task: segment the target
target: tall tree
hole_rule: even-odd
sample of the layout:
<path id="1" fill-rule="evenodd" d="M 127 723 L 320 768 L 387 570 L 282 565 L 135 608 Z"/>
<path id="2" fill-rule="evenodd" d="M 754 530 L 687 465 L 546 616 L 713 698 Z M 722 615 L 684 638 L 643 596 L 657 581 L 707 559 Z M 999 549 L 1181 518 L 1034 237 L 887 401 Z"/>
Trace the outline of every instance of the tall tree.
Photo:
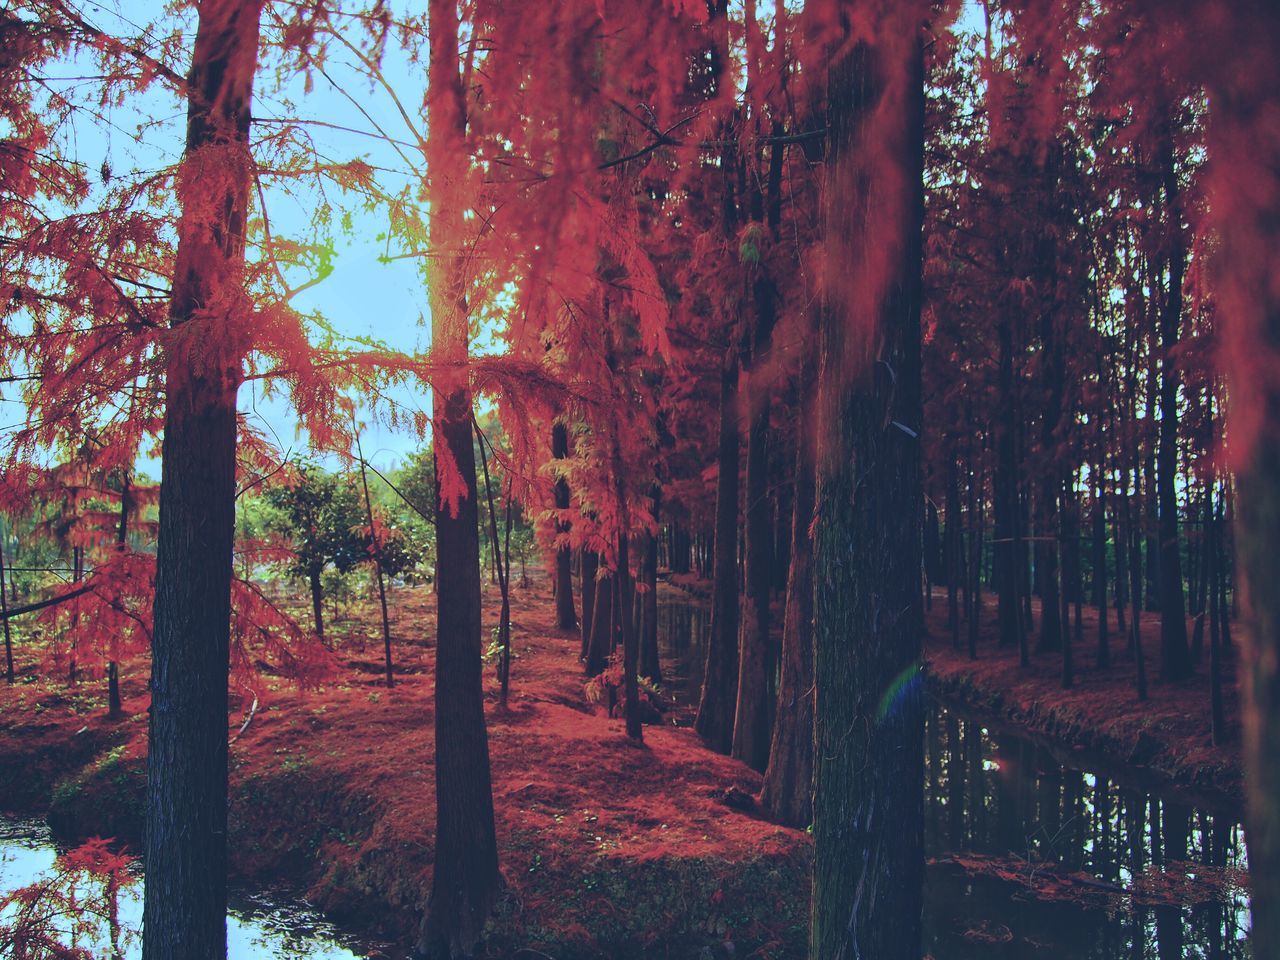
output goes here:
<path id="1" fill-rule="evenodd" d="M 809 425 L 812 418 L 816 359 L 812 335 L 806 338 L 799 388 L 801 399 L 795 471 L 795 485 L 790 560 L 785 606 L 779 690 L 770 750 L 761 793 L 761 804 L 777 821 L 797 827 L 809 826 L 813 813 L 813 751 L 814 726 L 813 703 L 813 566 L 812 543 L 809 533 L 815 500 L 814 437 Z"/>
<path id="2" fill-rule="evenodd" d="M 555 590 L 557 617 L 557 626 L 564 631 L 574 630 L 578 625 L 573 596 L 571 560 L 571 546 L 566 542 L 558 543 L 555 556 Z M 568 457 L 568 430 L 563 420 L 556 420 L 552 427 L 552 457 L 557 460 L 563 460 Z M 558 512 L 567 511 L 570 505 L 570 492 L 567 479 L 562 475 L 557 475 L 554 482 L 554 504 Z M 556 524 L 557 537 L 565 537 L 569 532 L 571 523 L 558 513 Z"/>
<path id="3" fill-rule="evenodd" d="M 923 708 L 921 671 L 922 607 L 920 588 L 922 492 L 918 433 L 921 427 L 920 338 L 923 201 L 923 3 L 867 3 L 849 16 L 831 62 L 828 93 L 829 145 L 825 223 L 827 301 L 821 320 L 815 557 L 815 849 L 811 957 L 822 960 L 844 957 L 915 960 L 920 956 L 923 894 Z"/>
<path id="4" fill-rule="evenodd" d="M 227 713 L 237 425 L 236 399 L 253 321 L 244 288 L 245 225 L 253 172 L 249 149 L 251 96 L 258 55 L 259 23 L 263 0 L 229 0 L 201 5 L 189 77 L 186 145 L 176 187 L 182 208 L 170 303 L 171 334 L 166 361 L 166 394 L 155 598 L 145 822 L 144 960 L 222 960 L 226 954 L 227 846 Z"/>
<path id="5" fill-rule="evenodd" d="M 500 885 L 482 680 L 479 545 L 476 468 L 472 436 L 472 402 L 468 366 L 469 336 L 464 215 L 468 164 L 466 101 L 460 62 L 458 8 L 454 0 L 431 0 L 428 7 L 429 35 L 427 155 L 431 209 L 429 245 L 434 254 L 429 285 L 433 358 L 439 374 L 433 385 L 432 406 L 437 494 L 437 615 L 435 705 L 436 842 L 432 890 L 416 947 L 417 955 L 442 960 L 473 956 Z"/>
<path id="6" fill-rule="evenodd" d="M 1280 755 L 1274 747 L 1280 735 L 1280 594 L 1273 585 L 1280 531 L 1280 382 L 1280 292 L 1274 280 L 1280 268 L 1280 125 L 1276 118 L 1280 73 L 1280 9 L 1265 0 L 1238 0 L 1227 17 L 1186 4 L 1198 27 L 1177 50 L 1186 69 L 1206 71 L 1210 106 L 1210 142 L 1215 222 L 1221 235 L 1222 306 L 1238 480 L 1240 522 L 1237 535 L 1249 616 L 1243 653 L 1244 755 L 1248 784 L 1247 828 L 1252 904 L 1252 951 L 1255 958 L 1280 955 Z M 1213 56 L 1188 56 L 1204 42 L 1212 43 Z"/>
<path id="7" fill-rule="evenodd" d="M 1159 172 L 1164 193 L 1165 237 L 1161 245 L 1167 265 L 1166 288 L 1159 315 L 1160 375 L 1157 480 L 1159 555 L 1159 589 L 1161 618 L 1161 676 L 1167 680 L 1182 680 L 1191 675 L 1192 667 L 1186 629 L 1186 611 L 1182 574 L 1177 491 L 1178 437 L 1178 399 L 1180 380 L 1174 353 L 1179 344 L 1183 307 L 1183 284 L 1186 258 L 1182 203 L 1174 149 L 1171 117 L 1164 123 L 1158 152 Z"/>

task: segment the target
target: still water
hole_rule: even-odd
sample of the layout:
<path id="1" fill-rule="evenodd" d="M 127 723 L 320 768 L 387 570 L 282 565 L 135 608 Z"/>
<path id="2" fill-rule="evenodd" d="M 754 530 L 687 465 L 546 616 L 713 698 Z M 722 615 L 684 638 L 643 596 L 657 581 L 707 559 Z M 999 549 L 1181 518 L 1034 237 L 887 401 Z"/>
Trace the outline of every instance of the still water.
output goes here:
<path id="1" fill-rule="evenodd" d="M 370 948 L 341 933 L 305 903 L 258 893 L 233 893 L 227 926 L 229 960 L 353 960 L 370 955 Z M 35 884 L 58 884 L 58 848 L 42 821 L 0 819 L 0 899 L 13 890 Z M 57 921 L 59 938 L 67 946 L 79 947 L 100 960 L 132 960 L 141 956 L 141 943 L 135 932 L 141 928 L 143 890 L 138 876 L 112 896 L 114 918 L 110 922 L 104 909 L 102 922 L 85 929 L 72 929 L 63 918 Z M 77 879 L 76 899 L 88 905 L 105 894 L 102 881 L 82 876 Z M 15 903 L 0 912 L 0 955 L 5 955 L 4 929 L 15 922 L 19 907 Z"/>
<path id="2" fill-rule="evenodd" d="M 1248 862 L 1237 810 L 1213 797 L 1189 798 L 1143 782 L 1136 771 L 1109 770 L 1085 755 L 1063 755 L 983 720 L 934 703 L 926 720 L 925 833 L 930 858 L 926 895 L 926 951 L 935 960 L 1037 959 L 1044 960 L 1246 960 L 1249 913 L 1242 879 Z M 265 894 L 236 895 L 227 921 L 230 960 L 350 960 L 377 955 L 377 948 L 343 934 L 304 903 Z M 673 722 L 689 723 L 701 684 L 710 614 L 702 604 L 664 598 L 659 605 L 665 691 L 676 701 Z M 58 850 L 42 822 L 0 820 L 0 894 L 55 877 Z M 141 884 L 134 881 L 117 893 L 115 922 L 75 934 L 76 944 L 107 960 L 129 960 L 140 956 L 140 943 L 127 932 L 141 927 Z M 16 906 L 0 911 L 0 930 L 13 922 Z M 100 895 L 99 881 L 85 880 L 81 895 Z"/>
<path id="3" fill-rule="evenodd" d="M 1243 886 L 1247 860 L 1238 811 L 1222 799 L 1185 797 L 1143 780 L 1137 771 L 1105 769 L 1100 759 L 1072 753 L 1063 755 L 983 720 L 932 702 L 926 720 L 925 831 L 929 865 L 926 894 L 926 952 L 936 960 L 1040 958 L 1044 960 L 1243 960 L 1248 957 L 1248 898 Z M 664 688 L 676 699 L 673 722 L 688 723 L 700 689 L 710 617 L 707 606 L 675 598 L 660 600 L 659 640 L 663 656 Z"/>

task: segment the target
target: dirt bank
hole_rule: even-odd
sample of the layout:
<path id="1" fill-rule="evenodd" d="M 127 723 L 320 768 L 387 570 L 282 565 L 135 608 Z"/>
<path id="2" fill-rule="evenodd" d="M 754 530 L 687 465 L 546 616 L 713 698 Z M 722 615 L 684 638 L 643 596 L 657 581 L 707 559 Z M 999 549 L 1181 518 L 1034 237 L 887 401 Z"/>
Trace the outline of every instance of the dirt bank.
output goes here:
<path id="1" fill-rule="evenodd" d="M 976 661 L 968 657 L 965 625 L 961 624 L 961 649 L 954 648 L 946 616 L 945 591 L 937 591 L 927 619 L 926 655 L 932 688 L 945 701 L 987 715 L 1066 749 L 1090 750 L 1114 766 L 1141 772 L 1198 794 L 1219 795 L 1227 802 L 1239 806 L 1243 793 L 1239 746 L 1239 707 L 1233 658 L 1224 660 L 1224 704 L 1231 741 L 1217 747 L 1212 742 L 1208 662 L 1197 665 L 1195 676 L 1186 682 L 1168 683 L 1159 680 L 1159 616 L 1144 615 L 1143 636 L 1149 692 L 1147 701 L 1138 701 L 1136 690 L 1136 660 L 1126 652 L 1112 620 L 1111 666 L 1100 671 L 1094 665 L 1097 642 L 1096 611 L 1083 609 L 1083 641 L 1074 643 L 1075 681 L 1071 690 L 1061 688 L 1061 653 L 1032 653 L 1030 667 L 1020 667 L 1017 650 L 997 646 L 994 604 L 984 608 Z M 1037 639 L 1033 633 L 1028 642 L 1034 652 Z M 1039 622 L 1038 600 L 1034 620 Z"/>
<path id="2" fill-rule="evenodd" d="M 514 597 L 512 699 L 505 711 L 496 703 L 496 682 L 489 674 L 487 703 L 500 856 L 507 889 L 489 930 L 489 949 L 499 957 L 527 947 L 563 958 L 688 957 L 729 955 L 794 956 L 805 940 L 810 841 L 804 833 L 777 826 L 721 802 L 729 788 L 754 793 L 759 778 L 745 766 L 705 750 L 690 730 L 648 726 L 643 748 L 627 742 L 621 724 L 587 702 L 577 661 L 578 640 L 553 629 L 549 595 L 530 589 Z M 241 879 L 298 888 L 334 918 L 403 944 L 411 937 L 429 888 L 434 826 L 432 598 L 429 589 L 402 589 L 394 597 L 397 687 L 381 687 L 374 611 L 358 610 L 334 627 L 341 665 L 320 690 L 300 692 L 271 676 L 254 681 L 260 708 L 231 749 L 231 839 L 234 869 Z M 108 722 L 99 682 L 73 688 L 39 679 L 30 665 L 14 689 L 0 689 L 0 781 L 23 785 L 0 801 L 14 813 L 47 812 L 62 836 L 109 834 L 137 845 L 144 785 L 146 710 L 144 664 L 125 664 L 126 720 Z M 247 691 L 235 699 L 229 729 L 238 730 L 253 695 Z"/>

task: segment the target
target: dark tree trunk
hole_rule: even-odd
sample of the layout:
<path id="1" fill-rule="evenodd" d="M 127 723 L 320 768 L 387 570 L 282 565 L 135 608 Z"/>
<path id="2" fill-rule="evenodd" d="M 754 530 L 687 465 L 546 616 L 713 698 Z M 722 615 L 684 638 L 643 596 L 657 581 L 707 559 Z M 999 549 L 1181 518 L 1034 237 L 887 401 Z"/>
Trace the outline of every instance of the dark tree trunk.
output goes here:
<path id="1" fill-rule="evenodd" d="M 1115 565 L 1115 605 L 1117 628 L 1122 640 L 1127 634 L 1126 616 L 1125 612 L 1128 601 L 1128 572 L 1127 530 L 1122 527 L 1118 510 L 1113 507 L 1112 535 L 1114 539 Z M 1127 503 L 1127 495 L 1122 491 L 1117 491 L 1118 502 L 1123 505 Z"/>
<path id="2" fill-rule="evenodd" d="M 643 730 L 639 697 L 638 674 L 639 662 L 639 641 L 634 620 L 625 609 L 621 618 L 623 645 L 623 691 L 625 699 L 624 712 L 626 732 L 628 737 L 635 741 L 643 741 Z M 619 592 L 623 602 L 632 592 L 632 579 L 629 564 L 629 537 L 624 528 L 619 534 L 618 542 L 619 578 Z M 619 478 L 617 482 L 621 497 L 622 482 Z"/>
<path id="3" fill-rule="evenodd" d="M 1183 297 L 1182 290 L 1186 255 L 1182 216 L 1172 142 L 1167 139 L 1163 146 L 1162 169 L 1170 239 L 1168 258 L 1168 287 L 1160 318 L 1161 369 L 1159 406 L 1160 410 L 1158 466 L 1159 536 L 1160 559 L 1158 584 L 1161 616 L 1161 673 L 1164 679 L 1176 681 L 1188 678 L 1192 671 L 1186 628 L 1186 614 L 1181 567 L 1177 497 L 1176 493 L 1179 377 L 1172 353 L 1179 343 Z"/>
<path id="4" fill-rule="evenodd" d="M 1212 603 L 1209 610 L 1210 652 L 1211 734 L 1214 745 L 1221 745 L 1228 740 L 1223 696 L 1221 633 L 1218 604 Z M 1206 513 L 1211 517 L 1205 528 L 1205 561 L 1208 582 L 1216 592 L 1214 584 L 1220 564 L 1220 537 L 1216 520 L 1212 510 L 1212 498 L 1208 497 L 1210 508 Z M 1197 624 L 1203 624 L 1203 615 Z"/>
<path id="5" fill-rule="evenodd" d="M 325 642 L 325 637 L 323 613 L 323 591 L 321 577 L 323 568 L 313 565 L 308 570 L 308 581 L 313 611 L 313 615 L 317 636 L 321 642 Z"/>
<path id="6" fill-rule="evenodd" d="M 511 657 L 510 646 L 510 560 L 509 547 L 511 498 L 508 493 L 508 512 L 506 528 L 506 546 L 500 545 L 492 480 L 488 466 L 487 440 L 478 422 L 473 418 L 473 426 L 480 455 L 485 488 L 489 522 L 490 539 L 494 550 L 494 564 L 498 577 L 501 600 L 498 630 L 498 642 L 499 652 L 498 673 L 500 685 L 499 703 L 504 709 L 508 702 Z"/>
<path id="7" fill-rule="evenodd" d="M 594 614 L 597 591 L 598 555 L 593 551 L 583 548 L 581 555 L 581 587 L 583 611 L 581 626 L 581 646 L 580 659 L 585 661 L 588 656 L 592 632 L 594 627 Z"/>
<path id="8" fill-rule="evenodd" d="M 755 328 L 747 377 L 748 422 L 744 551 L 745 587 L 740 624 L 738 683 L 731 754 L 761 772 L 767 767 L 772 727 L 778 654 L 770 638 L 770 602 L 772 595 L 774 548 L 769 494 L 769 451 L 770 387 L 765 375 L 769 346 L 776 315 L 776 291 L 772 282 L 762 275 L 754 284 Z"/>
<path id="9" fill-rule="evenodd" d="M 795 470 L 790 565 L 784 615 L 780 686 L 769 758 L 759 802 L 776 822 L 802 828 L 811 824 L 813 811 L 813 556 L 809 529 L 814 509 L 815 487 L 812 420 L 816 359 L 812 346 L 807 350 L 801 377 L 801 408 Z"/>
<path id="10" fill-rule="evenodd" d="M 725 354 L 721 374 L 719 439 L 712 618 L 703 683 L 695 728 L 706 743 L 716 752 L 729 753 L 732 746 L 738 682 L 738 569 L 737 558 L 739 470 L 738 399 L 738 364 L 736 347 L 730 347 Z"/>
<path id="11" fill-rule="evenodd" d="M 998 339 L 999 345 L 995 464 L 993 487 L 995 519 L 995 569 L 997 582 L 999 643 L 1001 647 L 1012 647 L 1019 643 L 1021 629 L 1019 611 L 1017 530 L 1019 509 L 1018 504 L 1015 450 L 1015 420 L 1013 390 L 1013 351 L 1011 318 L 1002 310 L 998 323 Z"/>
<path id="12" fill-rule="evenodd" d="M 734 723 L 732 754 L 763 773 L 767 766 L 776 705 L 779 650 L 771 635 L 771 604 L 775 575 L 775 542 L 771 498 L 770 427 L 772 383 L 769 369 L 772 337 L 777 318 L 778 289 L 763 263 L 753 268 L 752 291 L 753 321 L 747 382 L 748 423 L 744 552 L 745 585 L 739 640 L 739 677 Z M 784 147 L 775 141 L 770 152 L 767 198 L 758 190 L 751 191 L 753 221 L 761 221 L 767 199 L 767 225 L 774 240 L 778 239 Z M 780 123 L 773 124 L 772 135 L 780 138 L 785 130 Z M 749 72 L 754 66 L 749 57 Z"/>
<path id="13" fill-rule="evenodd" d="M 368 522 L 379 597 L 384 646 L 384 682 L 388 688 L 392 688 L 394 684 L 391 635 L 383 569 L 381 542 L 376 530 L 367 478 L 367 471 L 360 444 L 358 431 L 356 435 L 357 453 L 360 461 L 362 486 L 366 508 L 366 517 Z"/>
<path id="14" fill-rule="evenodd" d="M 1275 584 L 1280 527 L 1280 388 L 1274 377 L 1280 340 L 1280 294 L 1274 280 L 1280 272 L 1280 143 L 1266 118 L 1272 114 L 1280 81 L 1280 9 L 1265 0 L 1243 0 L 1233 6 L 1230 18 L 1208 21 L 1224 34 L 1216 55 L 1196 66 L 1215 72 L 1208 87 L 1211 107 L 1210 149 L 1220 169 L 1221 192 L 1215 195 L 1215 209 L 1222 241 L 1223 296 L 1234 308 L 1222 313 L 1230 363 L 1228 389 L 1234 410 L 1245 411 L 1252 433 L 1232 431 L 1233 456 L 1238 462 L 1239 521 L 1237 539 L 1245 612 L 1240 681 L 1244 704 L 1244 758 L 1248 788 L 1247 833 L 1252 919 L 1251 943 L 1253 957 L 1280 957 L 1280 749 L 1280 593 Z M 1224 650 L 1228 648 L 1226 588 L 1231 551 L 1222 551 L 1219 605 Z M 1232 510 L 1230 480 L 1224 478 L 1225 513 Z"/>
<path id="15" fill-rule="evenodd" d="M 571 562 L 571 549 L 566 542 L 556 548 L 555 595 L 558 627 L 563 630 L 574 630 L 578 625 L 573 596 Z M 568 457 L 568 433 L 564 422 L 556 421 L 552 428 L 552 454 L 554 459 L 562 460 Z M 556 477 L 553 491 L 555 508 L 559 511 L 566 511 L 570 505 L 570 492 L 566 478 L 562 475 Z M 566 537 L 572 525 L 562 517 L 558 517 L 556 523 L 557 537 Z"/>
<path id="16" fill-rule="evenodd" d="M 984 479 L 980 471 L 969 475 L 969 501 L 968 510 L 971 528 L 970 536 L 969 610 L 967 618 L 967 635 L 968 655 L 970 660 L 977 660 L 977 644 L 981 621 L 982 603 L 982 552 L 985 533 L 983 512 L 984 492 Z"/>
<path id="17" fill-rule="evenodd" d="M 244 229 L 251 178 L 249 153 L 250 101 L 256 67 L 261 0 L 205 4 L 200 10 L 189 79 L 186 151 L 179 175 L 182 204 L 169 315 L 174 328 L 198 327 L 172 342 L 166 361 L 166 392 L 153 635 L 145 829 L 144 960 L 223 960 L 226 954 L 227 852 L 227 729 L 230 611 L 235 506 L 236 396 L 243 374 L 242 361 L 251 339 L 249 316 L 232 305 L 210 316 L 203 311 L 207 304 L 240 304 L 243 293 Z"/>
<path id="18" fill-rule="evenodd" d="M 960 621 L 958 595 L 958 588 L 961 577 L 963 550 L 963 540 L 960 513 L 959 480 L 959 470 L 956 460 L 952 455 L 947 462 L 946 525 L 944 533 L 944 550 L 946 554 L 948 614 L 948 624 L 952 637 L 952 647 L 958 649 Z"/>
<path id="19" fill-rule="evenodd" d="M 459 65 L 458 12 L 454 0 L 432 0 L 428 3 L 430 114 L 427 141 L 433 203 L 429 241 L 437 255 L 435 279 L 429 286 L 433 358 L 443 367 L 432 392 L 437 513 L 437 622 L 435 696 L 435 780 L 437 813 L 432 889 L 415 952 L 437 960 L 471 957 L 477 951 L 485 921 L 500 888 L 482 678 L 480 555 L 472 401 L 467 370 L 469 344 L 464 245 L 467 233 L 460 196 L 467 162 L 465 96 Z M 460 477 L 462 489 L 445 489 L 441 478 Z"/>
<path id="20" fill-rule="evenodd" d="M 614 574 L 606 571 L 607 575 L 599 578 L 595 589 L 594 608 L 590 638 L 585 663 L 586 674 L 590 677 L 597 676 L 605 670 L 614 647 L 615 625 L 616 620 Z"/>
<path id="21" fill-rule="evenodd" d="M 1097 611 L 1098 627 L 1095 665 L 1100 670 L 1110 667 L 1109 622 L 1107 604 L 1107 542 L 1105 480 L 1100 462 L 1095 466 L 1094 499 L 1092 510 L 1093 567 L 1092 586 L 1092 601 Z"/>
<path id="22" fill-rule="evenodd" d="M 923 734 L 921 562 L 920 377 L 920 316 L 923 203 L 923 61 L 920 31 L 926 6 L 911 3 L 892 6 L 875 32 L 876 46 L 860 40 L 839 53 L 829 72 L 829 150 L 824 240 L 828 261 L 853 278 L 851 283 L 832 283 L 822 318 L 815 556 L 815 852 L 811 960 L 864 957 L 880 960 L 919 960 L 923 895 Z M 879 302 L 862 300 L 872 280 L 881 292 Z"/>
<path id="23" fill-rule="evenodd" d="M 662 684 L 662 677 L 658 639 L 657 573 L 659 564 L 658 551 L 658 538 L 651 534 L 646 534 L 643 539 L 644 553 L 642 564 L 642 574 L 646 590 L 642 597 L 642 604 L 640 652 L 640 673 L 654 684 Z M 662 489 L 655 483 L 652 489 L 653 518 L 656 523 L 660 515 Z"/>
<path id="24" fill-rule="evenodd" d="M 15 683 L 15 670 L 9 621 L 8 598 L 6 587 L 6 572 L 4 554 L 3 534 L 0 532 L 0 615 L 3 619 L 6 661 L 6 680 L 10 684 Z"/>

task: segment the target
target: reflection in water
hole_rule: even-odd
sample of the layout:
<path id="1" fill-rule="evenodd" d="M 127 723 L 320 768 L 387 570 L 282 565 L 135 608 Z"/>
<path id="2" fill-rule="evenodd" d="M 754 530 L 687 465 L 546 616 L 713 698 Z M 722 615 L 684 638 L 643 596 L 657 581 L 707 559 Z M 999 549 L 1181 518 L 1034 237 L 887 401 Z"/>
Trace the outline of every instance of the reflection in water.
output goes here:
<path id="1" fill-rule="evenodd" d="M 305 904 L 284 902 L 260 895 L 233 897 L 234 905 L 227 918 L 228 960 L 355 960 L 365 954 Z M 13 821 L 0 818 L 0 897 L 16 889 L 49 880 L 57 871 L 55 863 L 58 851 L 45 825 L 35 821 Z M 141 941 L 135 932 L 141 929 L 142 907 L 141 875 L 136 882 L 122 887 L 110 905 L 112 914 L 124 934 L 117 934 L 106 920 L 96 934 L 62 927 L 64 940 L 91 951 L 94 956 L 131 960 L 141 956 Z M 12 910 L 0 913 L 0 928 L 13 921 Z M 82 889 L 95 886 L 96 880 L 82 880 Z"/>
<path id="2" fill-rule="evenodd" d="M 659 594 L 658 640 L 664 682 L 663 690 L 674 698 L 677 705 L 674 720 L 682 725 L 692 723 L 691 711 L 697 709 L 705 667 L 705 655 L 710 626 L 710 611 L 705 605 L 683 600 L 669 598 Z"/>
<path id="3" fill-rule="evenodd" d="M 1248 900 L 1238 887 L 1206 884 L 1195 867 L 1246 869 L 1244 836 L 1235 813 L 1225 807 L 1208 809 L 1189 805 L 1125 777 L 1123 782 L 1074 762 L 1064 766 L 1049 751 L 1021 737 L 991 730 L 980 722 L 938 705 L 928 714 L 926 732 L 926 844 L 931 857 L 991 858 L 1018 877 L 1037 875 L 1052 864 L 1081 875 L 1065 887 L 1094 895 L 1054 901 L 1033 898 L 1024 884 L 969 874 L 944 862 L 928 869 L 926 899 L 926 950 L 935 960 L 1038 959 L 1048 960 L 1243 960 L 1248 957 Z M 659 642 L 667 691 L 689 712 L 699 699 L 710 615 L 706 605 L 665 595 L 660 599 Z M 1135 905 L 1124 894 L 1137 880 L 1150 895 L 1140 898 L 1154 905 Z M 1183 875 L 1196 878 L 1189 894 L 1175 881 Z M 1171 868 L 1167 881 L 1159 869 L 1179 862 L 1190 866 Z M 1162 881 L 1168 896 L 1157 897 Z"/>
<path id="4" fill-rule="evenodd" d="M 991 730 L 982 723 L 939 707 L 928 716 L 926 731 L 926 835 L 928 848 L 936 854 L 966 852 L 996 856 L 1029 877 L 1049 863 L 1087 876 L 1075 881 L 1093 904 L 1107 899 L 1100 894 L 1131 889 L 1136 880 L 1154 906 L 1134 905 L 1124 896 L 1112 896 L 1106 908 L 1075 903 L 1035 903 L 1014 885 L 970 878 L 944 865 L 930 871 L 933 954 L 939 960 L 993 955 L 993 941 L 1006 941 L 1007 956 L 1024 956 L 1031 945 L 1043 945 L 1037 956 L 1086 957 L 1102 960 L 1181 960 L 1184 956 L 1221 960 L 1247 957 L 1248 902 L 1237 888 L 1214 883 L 1182 884 L 1177 879 L 1207 873 L 1202 867 L 1246 869 L 1243 832 L 1231 811 L 1201 809 L 1127 785 L 1104 775 L 1061 765 L 1049 751 L 1025 739 Z"/>

